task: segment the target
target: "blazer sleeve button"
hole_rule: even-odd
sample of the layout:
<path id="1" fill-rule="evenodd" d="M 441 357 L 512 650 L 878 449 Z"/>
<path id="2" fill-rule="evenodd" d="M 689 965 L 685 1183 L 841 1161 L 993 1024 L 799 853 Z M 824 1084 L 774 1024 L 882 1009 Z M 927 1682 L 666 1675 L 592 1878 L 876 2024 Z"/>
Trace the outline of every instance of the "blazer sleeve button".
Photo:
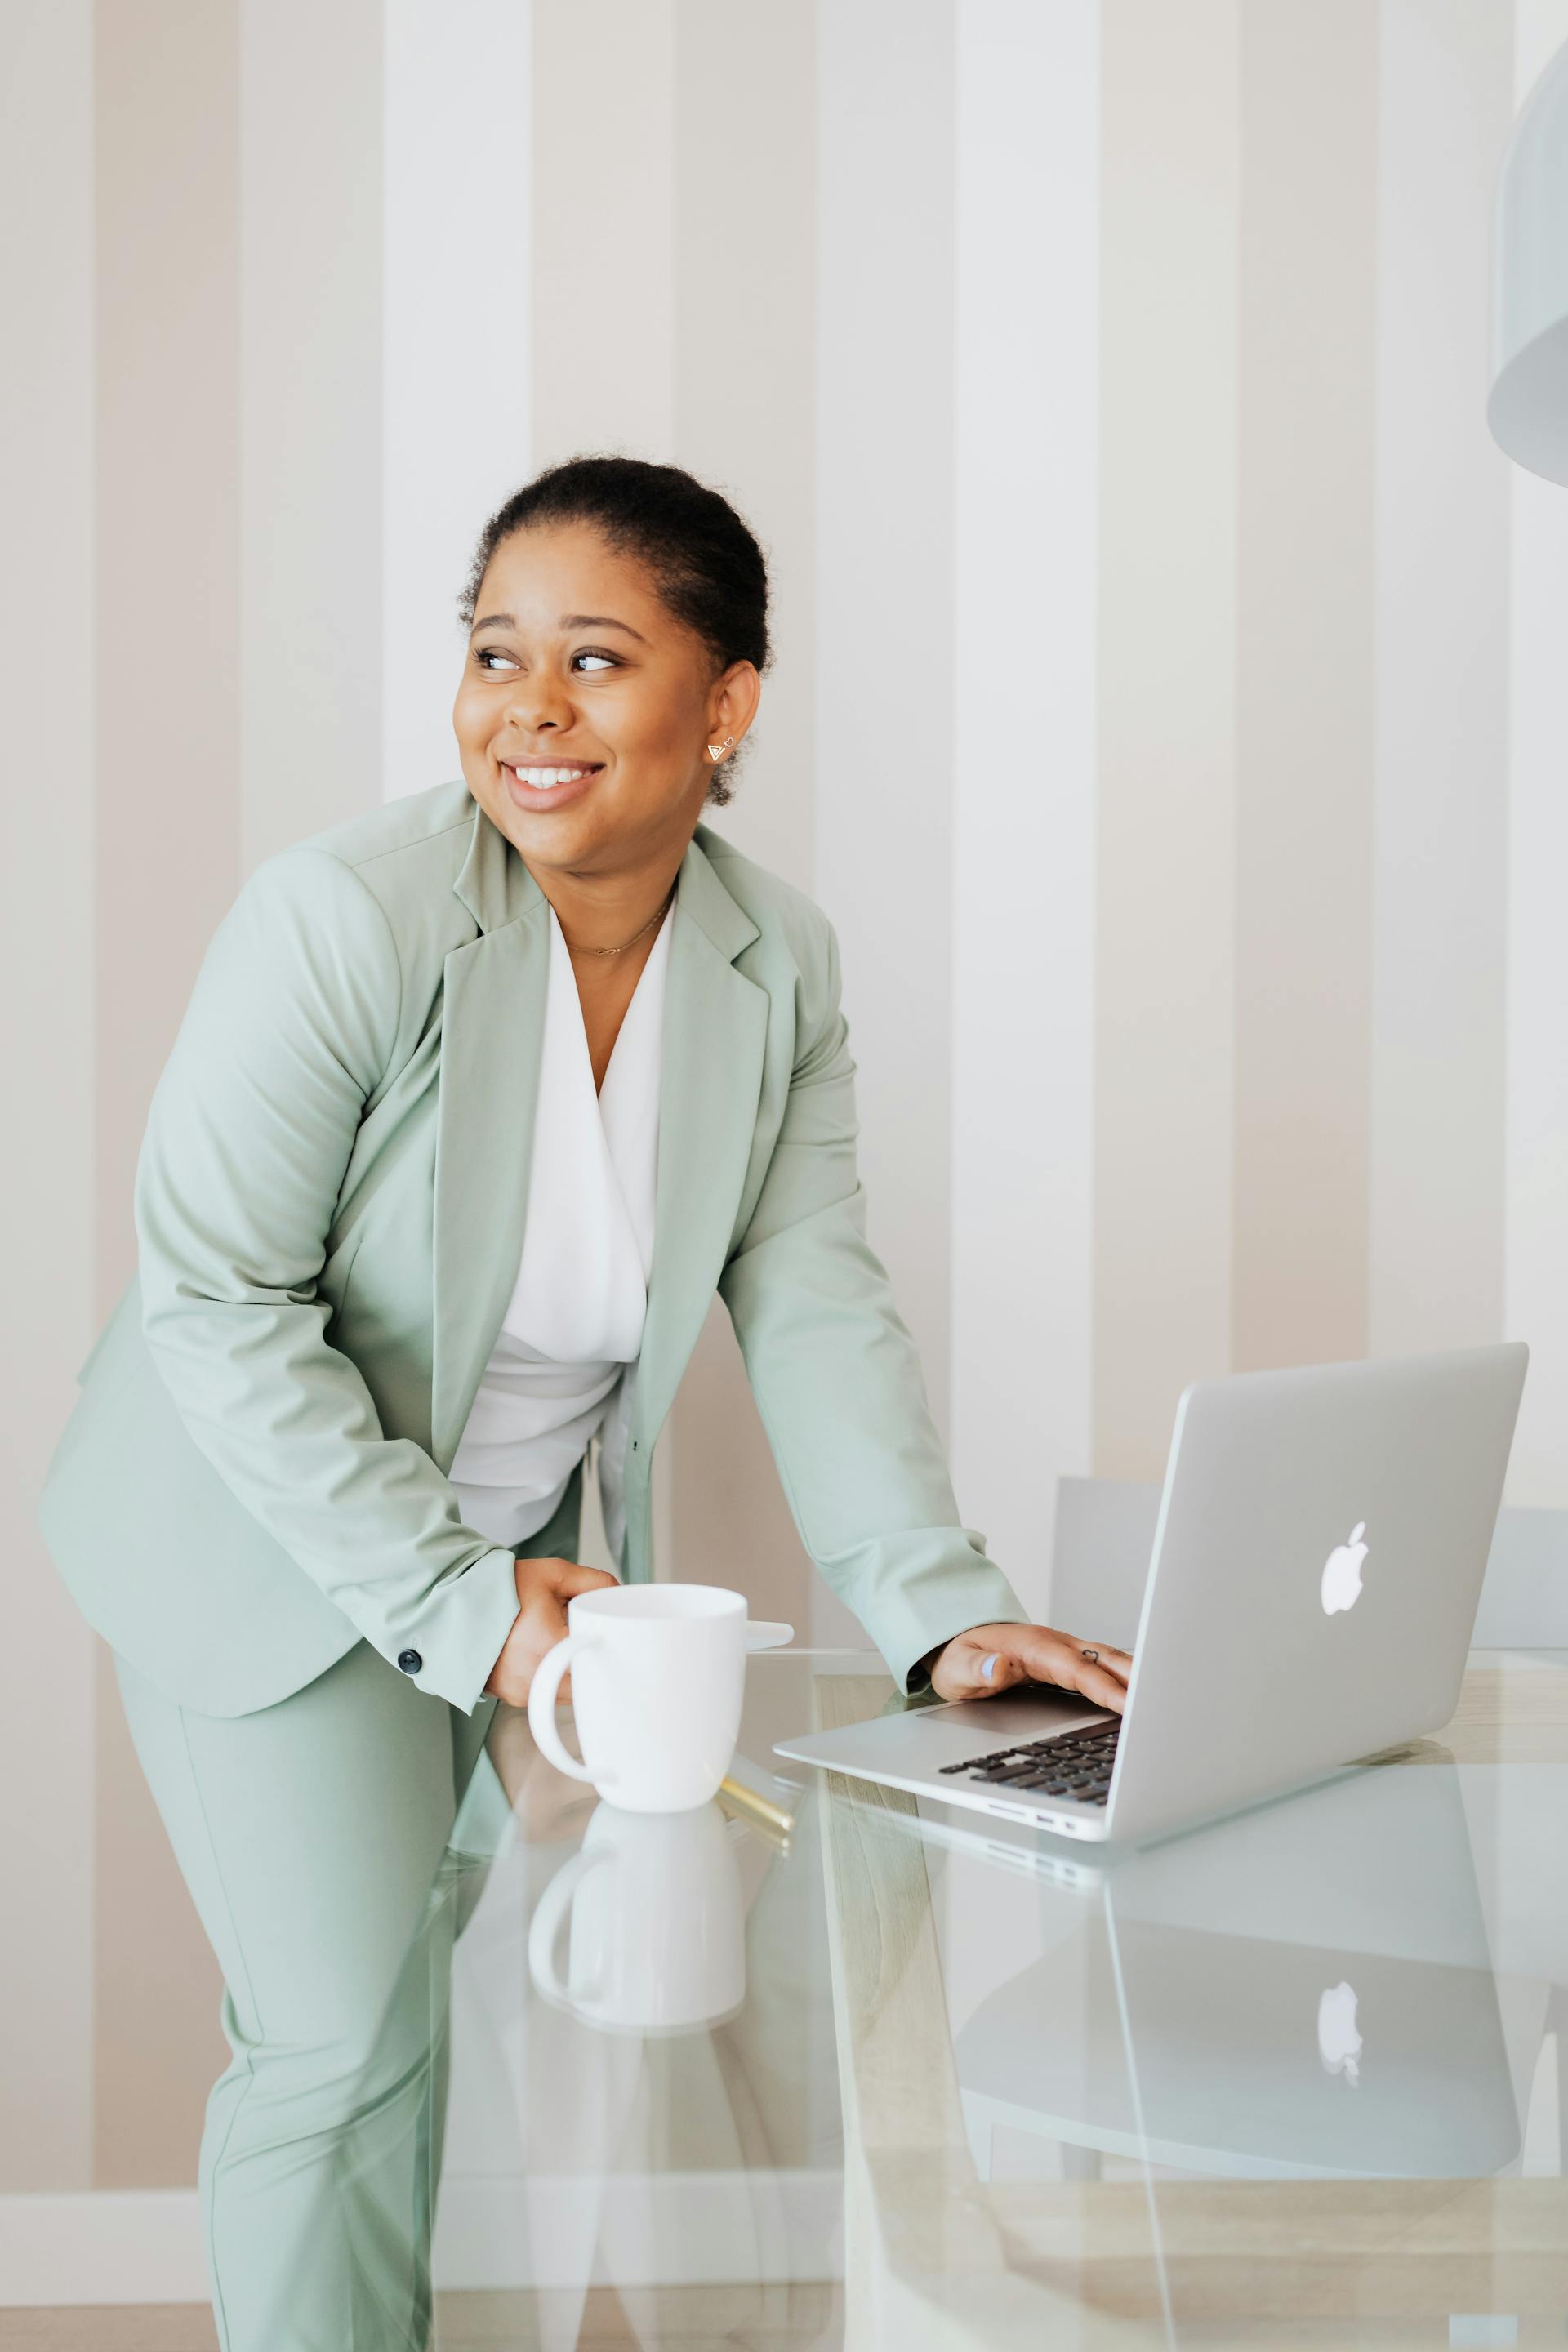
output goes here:
<path id="1" fill-rule="evenodd" d="M 421 1669 L 423 1663 L 422 1655 L 416 1648 L 406 1648 L 398 1654 L 397 1665 L 407 1674 L 416 1674 Z"/>

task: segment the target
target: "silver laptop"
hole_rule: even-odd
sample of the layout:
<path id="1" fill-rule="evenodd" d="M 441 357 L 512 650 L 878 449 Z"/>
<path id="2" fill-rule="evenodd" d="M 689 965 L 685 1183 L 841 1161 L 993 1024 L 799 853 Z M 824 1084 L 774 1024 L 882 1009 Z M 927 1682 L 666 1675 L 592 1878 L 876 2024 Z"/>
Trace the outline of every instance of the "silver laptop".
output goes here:
<path id="1" fill-rule="evenodd" d="M 1516 1342 L 1433 1355 L 1232 1376 L 1191 1384 L 1178 1405 L 1124 1715 L 1120 1719 L 1069 1695 L 1030 1685 L 990 1700 L 909 1706 L 863 1724 L 776 1743 L 778 1754 L 1081 1840 L 1148 1840 L 1240 1809 L 1405 1743 L 1446 1723 L 1455 1707 L 1497 1517 L 1529 1354 Z"/>

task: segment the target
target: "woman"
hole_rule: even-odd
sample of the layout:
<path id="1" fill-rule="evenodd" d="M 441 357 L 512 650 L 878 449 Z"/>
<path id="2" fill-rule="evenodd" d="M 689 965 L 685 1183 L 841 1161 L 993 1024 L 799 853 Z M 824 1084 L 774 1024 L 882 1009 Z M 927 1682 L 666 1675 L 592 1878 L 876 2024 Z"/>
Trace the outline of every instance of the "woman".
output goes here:
<path id="1" fill-rule="evenodd" d="M 1128 1658 L 1033 1624 L 955 1507 L 910 1340 L 864 1235 L 851 1074 L 834 933 L 817 908 L 700 824 L 752 722 L 769 656 L 763 556 L 731 505 L 677 468 L 608 457 L 555 467 L 512 497 L 485 528 L 460 607 L 469 635 L 454 714 L 463 779 L 373 811 L 264 861 L 216 930 L 152 1105 L 134 1189 L 140 1267 L 82 1372 L 83 1392 L 49 1470 L 42 1519 L 62 1574 L 112 1649 L 135 1745 L 226 1979 L 224 2021 L 235 2055 L 209 2101 L 200 2174 L 221 2326 L 226 2289 L 301 2241 L 279 2202 L 311 2193 L 309 2154 L 364 2090 L 421 1906 L 498 1700 L 519 1706 L 574 1592 L 611 1580 L 574 1561 L 585 1445 L 596 1434 L 605 1525 L 624 1577 L 648 1576 L 650 1455 L 715 1288 L 726 1302 L 803 1542 L 872 1635 L 901 1688 L 981 1696 L 1027 1675 L 1121 1706 Z"/>

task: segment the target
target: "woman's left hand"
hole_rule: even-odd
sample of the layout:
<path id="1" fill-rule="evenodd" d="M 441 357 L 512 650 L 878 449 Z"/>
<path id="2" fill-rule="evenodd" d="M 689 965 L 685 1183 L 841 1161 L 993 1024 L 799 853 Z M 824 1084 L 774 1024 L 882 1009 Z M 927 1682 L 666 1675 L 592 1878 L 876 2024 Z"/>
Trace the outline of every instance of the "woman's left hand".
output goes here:
<path id="1" fill-rule="evenodd" d="M 1132 1662 L 1130 1654 L 1103 1643 L 1086 1642 L 1051 1628 L 1009 1622 L 978 1625 L 950 1640 L 933 1658 L 930 1670 L 932 1685 L 942 1700 L 984 1698 L 1026 1680 L 1077 1692 L 1096 1705 L 1121 1714 Z"/>

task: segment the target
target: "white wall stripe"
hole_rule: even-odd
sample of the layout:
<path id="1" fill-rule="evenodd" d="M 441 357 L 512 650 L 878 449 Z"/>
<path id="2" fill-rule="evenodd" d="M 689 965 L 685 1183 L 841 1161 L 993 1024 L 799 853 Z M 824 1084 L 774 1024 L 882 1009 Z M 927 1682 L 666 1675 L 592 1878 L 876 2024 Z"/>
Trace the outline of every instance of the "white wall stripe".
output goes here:
<path id="1" fill-rule="evenodd" d="M 815 889 L 816 288 L 816 16 L 811 8 L 773 5 L 735 10 L 731 0 L 680 0 L 676 76 L 676 460 L 731 497 L 758 535 L 769 565 L 774 660 L 749 743 L 746 772 L 729 807 L 706 809 L 705 820 L 758 862 L 810 893 Z M 676 1573 L 745 1583 L 756 1613 L 784 1619 L 818 1641 L 864 1641 L 864 1632 L 813 1569 L 789 1514 L 725 1309 L 714 1300 L 655 1459 L 655 1484 L 673 1455 L 671 1551 Z M 739 89 L 768 91 L 768 105 L 736 104 Z"/>
<path id="2" fill-rule="evenodd" d="M 1568 742 L 1568 666 L 1563 659 L 1563 615 L 1568 613 L 1568 492 L 1514 467 L 1511 488 L 1509 872 L 1507 1212 L 1505 1286 L 1507 1330 L 1531 1343 L 1532 1352 L 1510 1467 L 1509 1498 L 1521 1505 L 1568 1506 L 1568 929 L 1563 922 L 1562 877 L 1568 869 L 1568 793 L 1564 789 L 1564 747 Z M 1514 100 L 1521 100 L 1568 34 L 1568 0 L 1520 0 L 1515 14 Z"/>
<path id="3" fill-rule="evenodd" d="M 1237 295 L 1239 183 L 1238 0 L 1108 0 L 1103 13 L 1097 913 L 1096 917 L 1094 1470 L 1107 1476 L 1158 1477 L 1165 1462 L 1176 1399 L 1187 1380 L 1230 1367 L 1233 1192 L 1236 762 Z"/>
<path id="4" fill-rule="evenodd" d="M 0 878 L 0 955 L 5 971 L 9 1148 L 0 1157 L 0 1204 L 15 1243 L 7 1285 L 5 1410 L 0 1417 L 9 1672 L 0 1709 L 0 1831 L 11 1931 L 0 1937 L 0 2187 L 85 2186 L 92 2175 L 93 1637 L 49 1563 L 35 1514 L 47 1461 L 77 1393 L 74 1377 L 96 1334 L 99 1278 L 96 1253 L 94 698 L 89 688 L 97 650 L 83 607 L 94 600 L 93 255 L 94 211 L 92 11 L 86 0 L 15 0 L 5 12 L 0 100 L 0 311 L 7 321 L 0 489 L 7 555 L 0 572 L 0 696 L 5 710 L 7 775 Z M 73 628 L 62 638 L 59 614 L 74 607 Z"/>
<path id="5" fill-rule="evenodd" d="M 384 795 L 394 799 L 461 772 L 450 717 L 464 651 L 455 604 L 481 526 L 494 508 L 531 474 L 531 38 L 528 0 L 498 10 L 484 0 L 385 0 L 381 268 L 385 289 L 382 357 L 381 496 L 384 533 Z"/>
<path id="6" fill-rule="evenodd" d="M 953 560 L 952 480 L 953 17 L 945 0 L 819 0 L 819 61 L 816 885 L 820 901 L 839 929 L 846 1004 L 859 1070 L 860 1158 L 871 1239 L 888 1265 L 900 1309 L 920 1348 L 938 1428 L 947 1428 L 950 1234 Z"/>
<path id="7" fill-rule="evenodd" d="M 955 741 L 952 772 L 952 1465 L 960 1505 L 1033 1610 L 1045 1613 L 1055 1478 L 1089 1470 L 1091 1244 L 1100 110 L 1098 0 L 962 0 L 957 12 L 957 170 L 955 313 Z"/>
<path id="8" fill-rule="evenodd" d="M 1383 0 L 1379 14 L 1376 732 L 1368 1352 L 1378 1354 L 1483 1342 L 1502 1334 L 1509 466 L 1486 430 L 1492 195 L 1511 112 L 1510 26 L 1490 0 Z"/>
<path id="9" fill-rule="evenodd" d="M 1552 56 L 1568 38 L 1568 6 L 1563 0 L 1514 0 L 1512 17 L 1514 32 L 1513 94 L 1516 110 L 1521 103 Z"/>

